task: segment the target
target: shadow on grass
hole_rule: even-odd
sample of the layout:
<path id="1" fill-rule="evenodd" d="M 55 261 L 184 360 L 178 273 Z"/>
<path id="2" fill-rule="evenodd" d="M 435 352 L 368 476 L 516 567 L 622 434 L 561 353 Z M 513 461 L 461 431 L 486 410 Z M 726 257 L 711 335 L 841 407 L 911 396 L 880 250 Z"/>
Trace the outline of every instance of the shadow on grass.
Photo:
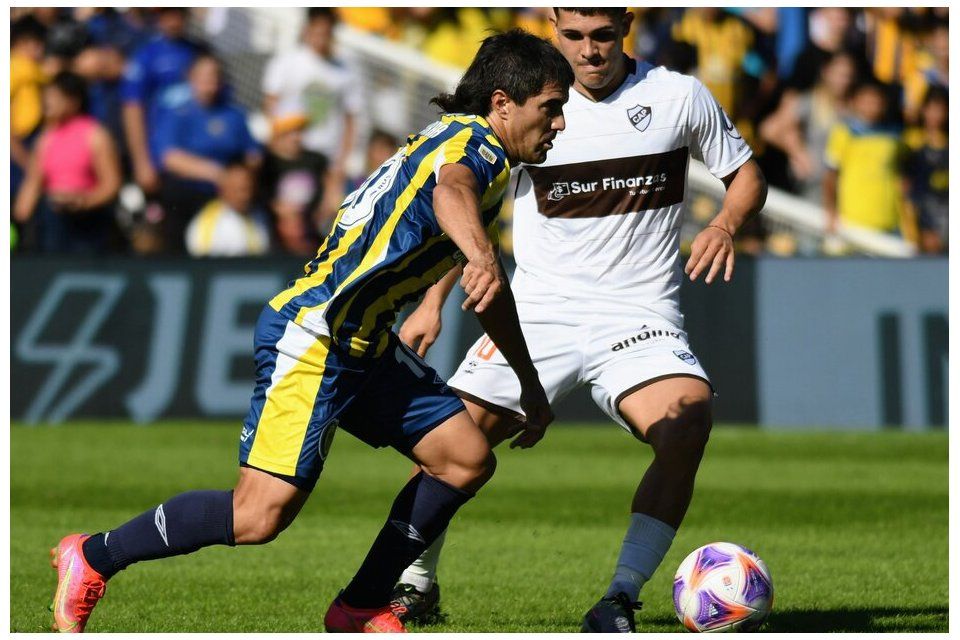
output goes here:
<path id="1" fill-rule="evenodd" d="M 813 632 L 946 632 L 948 628 L 948 606 L 908 607 L 903 608 L 887 607 L 831 609 L 822 610 L 804 609 L 779 612 L 775 609 L 761 630 L 768 633 Z M 641 632 L 661 627 L 675 627 L 679 624 L 674 616 L 656 616 L 643 619 L 641 614 L 638 618 L 638 627 Z"/>
<path id="2" fill-rule="evenodd" d="M 762 630 L 768 632 L 889 632 L 898 631 L 921 632 L 946 632 L 948 628 L 948 607 L 927 607 L 900 608 L 892 607 L 858 608 L 823 610 L 795 610 L 778 613 L 775 609 Z"/>

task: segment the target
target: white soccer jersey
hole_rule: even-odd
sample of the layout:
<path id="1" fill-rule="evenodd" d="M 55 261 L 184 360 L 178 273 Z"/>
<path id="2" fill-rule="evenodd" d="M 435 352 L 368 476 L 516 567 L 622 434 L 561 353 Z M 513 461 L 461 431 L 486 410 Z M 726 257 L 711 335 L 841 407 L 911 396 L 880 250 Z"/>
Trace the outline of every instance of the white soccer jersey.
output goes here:
<path id="1" fill-rule="evenodd" d="M 664 320 L 677 327 L 683 327 L 678 301 L 682 270 L 678 247 L 690 155 L 702 159 L 715 177 L 724 178 L 748 160 L 753 153 L 709 91 L 698 79 L 630 60 L 631 71 L 620 88 L 601 102 L 592 102 L 573 89 L 564 111 L 566 129 L 558 135 L 544 165 L 522 166 L 515 175 L 514 248 L 517 268 L 512 285 L 523 319 L 554 318 L 565 313 L 630 316 Z"/>

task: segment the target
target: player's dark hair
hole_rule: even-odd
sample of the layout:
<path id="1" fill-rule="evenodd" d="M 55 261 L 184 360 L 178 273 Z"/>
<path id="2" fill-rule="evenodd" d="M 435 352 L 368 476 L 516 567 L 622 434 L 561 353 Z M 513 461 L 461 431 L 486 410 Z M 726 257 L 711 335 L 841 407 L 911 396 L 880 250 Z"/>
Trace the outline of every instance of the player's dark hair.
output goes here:
<path id="1" fill-rule="evenodd" d="M 559 12 L 562 10 L 586 16 L 605 15 L 617 20 L 623 17 L 628 10 L 624 7 L 578 7 L 574 8 L 570 7 L 553 7 L 555 17 L 559 17 Z"/>
<path id="2" fill-rule="evenodd" d="M 462 77 L 453 94 L 441 94 L 432 99 L 431 103 L 438 105 L 445 113 L 461 113 L 483 116 L 489 115 L 491 108 L 491 96 L 495 90 L 501 90 L 518 105 L 523 105 L 530 96 L 538 94 L 549 84 L 554 84 L 563 89 L 569 88 L 575 80 L 572 69 L 556 48 L 548 42 L 521 29 L 514 29 L 504 33 L 487 37 L 483 42 L 473 61 Z"/>
<path id="3" fill-rule="evenodd" d="M 89 104 L 87 84 L 83 78 L 77 74 L 69 71 L 61 71 L 54 76 L 49 86 L 57 90 L 69 99 L 75 100 L 78 103 L 79 113 L 88 113 Z"/>
<path id="4" fill-rule="evenodd" d="M 22 41 L 29 40 L 36 41 L 41 43 L 45 42 L 47 32 L 47 28 L 34 16 L 28 14 L 13 22 L 10 27 L 10 42 L 11 46 L 18 44 Z"/>
<path id="5" fill-rule="evenodd" d="M 330 7 L 311 7 L 307 9 L 307 22 L 312 22 L 315 20 L 321 19 L 329 21 L 332 25 L 336 25 L 338 21 L 338 17 L 336 11 Z"/>

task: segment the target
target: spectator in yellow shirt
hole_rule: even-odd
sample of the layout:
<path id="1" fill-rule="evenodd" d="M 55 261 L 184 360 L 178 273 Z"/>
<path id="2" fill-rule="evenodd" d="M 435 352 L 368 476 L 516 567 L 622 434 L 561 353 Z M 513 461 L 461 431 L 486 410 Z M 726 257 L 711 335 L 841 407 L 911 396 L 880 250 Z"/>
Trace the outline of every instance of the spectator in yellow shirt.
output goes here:
<path id="1" fill-rule="evenodd" d="M 740 18 L 715 7 L 688 8 L 680 22 L 674 25 L 673 36 L 675 41 L 689 44 L 697 49 L 697 77 L 704 83 L 724 109 L 736 119 L 738 112 L 736 101 L 738 84 L 743 74 L 742 63 L 754 44 L 753 31 Z"/>
<path id="2" fill-rule="evenodd" d="M 10 109 L 11 199 L 17 194 L 29 161 L 30 146 L 43 120 L 42 97 L 42 86 L 45 80 L 40 64 L 43 58 L 46 28 L 31 15 L 26 15 L 12 24 L 10 34 Z"/>
<path id="3" fill-rule="evenodd" d="M 896 233 L 901 230 L 903 188 L 901 182 L 904 151 L 898 132 L 883 125 L 883 116 L 887 109 L 886 94 L 882 86 L 874 80 L 866 80 L 855 87 L 850 98 L 850 116 L 833 127 L 828 138 L 825 156 L 827 170 L 824 179 L 824 206 L 827 212 L 828 233 L 836 232 L 838 219 L 844 223 L 883 232 Z"/>

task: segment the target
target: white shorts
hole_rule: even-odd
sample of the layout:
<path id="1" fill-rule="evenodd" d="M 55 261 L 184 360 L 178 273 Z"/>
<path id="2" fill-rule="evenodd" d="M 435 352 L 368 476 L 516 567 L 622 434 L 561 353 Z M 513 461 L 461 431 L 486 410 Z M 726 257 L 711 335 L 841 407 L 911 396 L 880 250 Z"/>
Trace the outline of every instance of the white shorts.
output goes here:
<path id="1" fill-rule="evenodd" d="M 599 324 L 594 317 L 592 324 L 549 322 L 523 322 L 521 326 L 527 345 L 550 404 L 580 385 L 590 385 L 594 401 L 611 418 L 628 431 L 633 432 L 617 409 L 619 402 L 632 392 L 662 378 L 685 376 L 699 378 L 710 384 L 708 376 L 690 349 L 685 332 L 665 322 Z M 490 409 L 522 414 L 519 403 L 520 387 L 518 379 L 501 353 L 485 334 L 470 349 L 448 384 L 461 392 L 464 397 Z"/>

